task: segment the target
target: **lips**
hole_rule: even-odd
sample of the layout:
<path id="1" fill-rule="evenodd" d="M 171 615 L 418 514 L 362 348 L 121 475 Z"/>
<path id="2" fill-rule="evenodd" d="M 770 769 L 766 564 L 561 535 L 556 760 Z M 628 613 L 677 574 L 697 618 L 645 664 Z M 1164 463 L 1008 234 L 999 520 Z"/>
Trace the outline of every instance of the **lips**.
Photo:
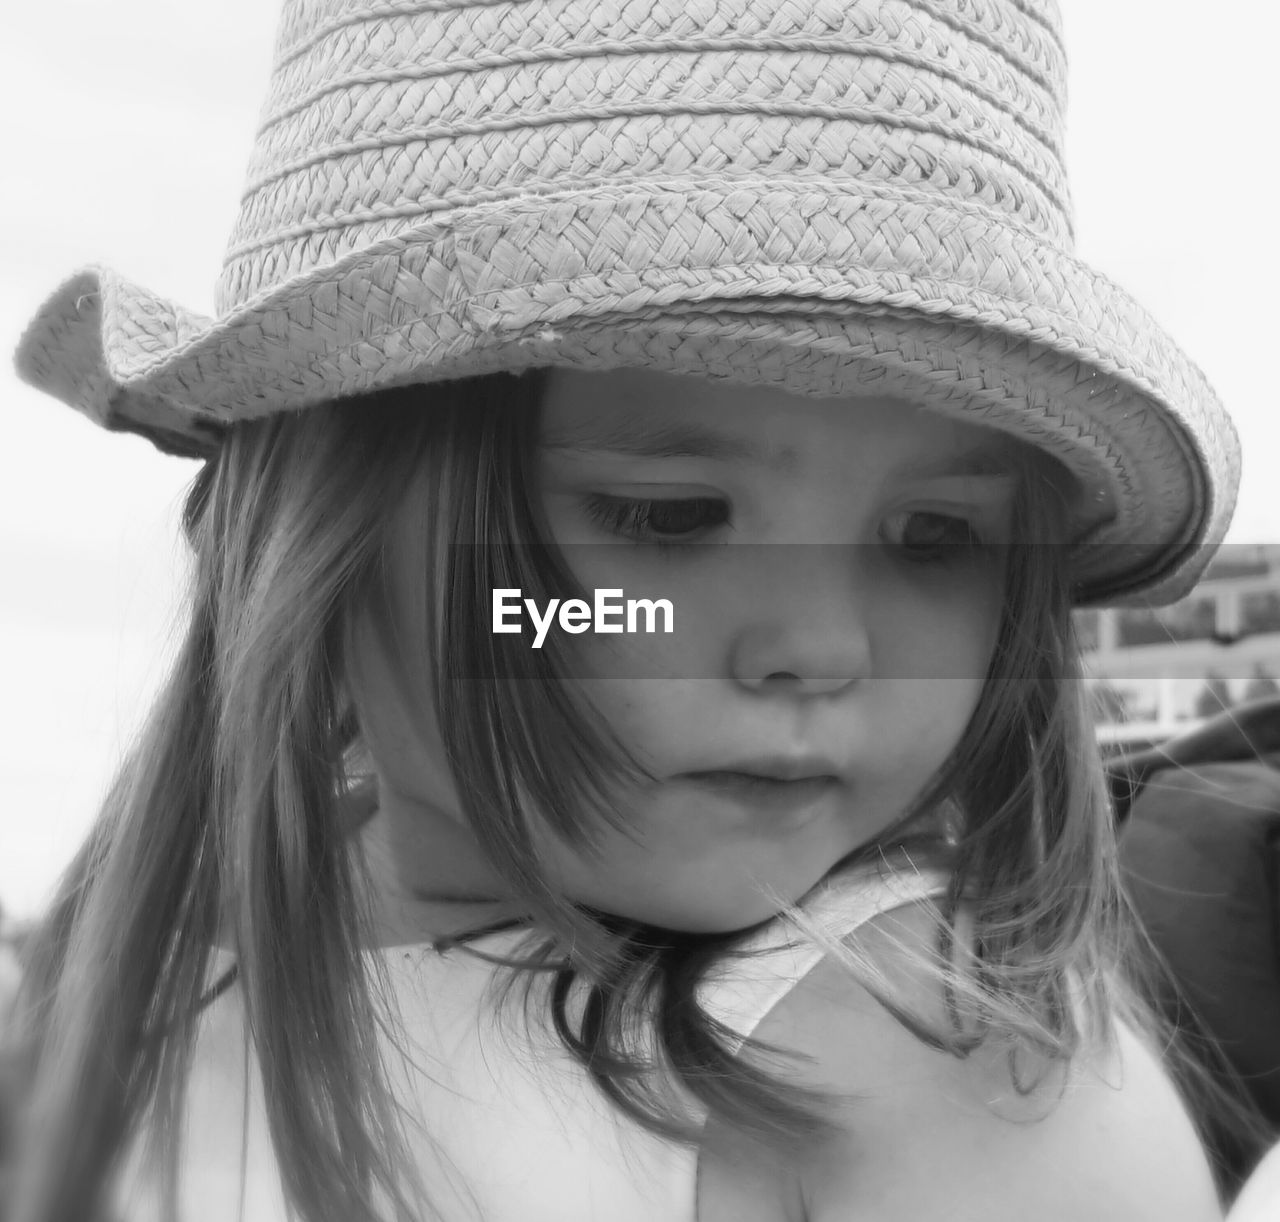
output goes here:
<path id="1" fill-rule="evenodd" d="M 823 779 L 838 782 L 841 770 L 834 762 L 824 757 L 809 756 L 805 757 L 775 757 L 729 762 L 720 768 L 692 771 L 683 775 L 695 778 L 735 777 L 759 779 L 766 781 L 791 782 Z"/>
<path id="2" fill-rule="evenodd" d="M 689 773 L 679 778 L 712 800 L 728 803 L 735 810 L 748 812 L 767 818 L 771 823 L 779 818 L 801 816 L 827 807 L 834 801 L 842 804 L 843 785 L 837 777 L 829 773 L 799 775 L 794 777 L 781 777 L 752 771 L 724 769 Z"/>
<path id="3" fill-rule="evenodd" d="M 716 770 L 686 774 L 687 779 L 713 786 L 740 788 L 757 788 L 763 791 L 774 790 L 781 791 L 809 786 L 840 783 L 834 775 L 825 774 L 787 778 L 735 770 Z"/>
<path id="4" fill-rule="evenodd" d="M 675 778 L 717 804 L 726 804 L 733 810 L 766 820 L 766 827 L 790 826 L 796 818 L 807 819 L 818 812 L 845 806 L 849 797 L 839 768 L 830 757 L 808 754 L 762 756 L 726 761 L 720 767 L 688 771 Z"/>

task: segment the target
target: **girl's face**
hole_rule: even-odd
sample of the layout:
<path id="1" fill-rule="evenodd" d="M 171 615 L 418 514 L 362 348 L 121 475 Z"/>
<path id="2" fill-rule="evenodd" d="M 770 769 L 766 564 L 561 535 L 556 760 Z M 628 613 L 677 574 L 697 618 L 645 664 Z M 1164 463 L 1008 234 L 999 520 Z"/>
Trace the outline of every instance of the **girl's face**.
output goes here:
<path id="1" fill-rule="evenodd" d="M 556 370 L 549 377 L 535 462 L 535 484 L 551 535 L 590 600 L 597 589 L 670 602 L 674 631 L 612 634 L 589 630 L 566 638 L 585 698 L 648 775 L 617 793 L 623 828 L 601 823 L 598 854 L 569 847 L 548 830 L 540 837 L 546 872 L 569 898 L 618 915 L 686 931 L 727 931 L 765 919 L 818 883 L 840 860 L 899 822 L 956 745 L 976 705 L 997 636 L 1016 478 L 1014 444 L 995 433 L 886 400 L 814 401 L 766 387 L 745 387 L 641 370 L 596 373 Z M 383 784 L 384 812 L 404 830 L 401 870 L 429 859 L 409 847 L 433 819 L 457 854 L 462 821 L 433 724 L 418 714 L 414 730 L 391 710 L 389 682 L 362 716 Z M 474 884 L 492 880 L 477 857 L 452 876 Z"/>

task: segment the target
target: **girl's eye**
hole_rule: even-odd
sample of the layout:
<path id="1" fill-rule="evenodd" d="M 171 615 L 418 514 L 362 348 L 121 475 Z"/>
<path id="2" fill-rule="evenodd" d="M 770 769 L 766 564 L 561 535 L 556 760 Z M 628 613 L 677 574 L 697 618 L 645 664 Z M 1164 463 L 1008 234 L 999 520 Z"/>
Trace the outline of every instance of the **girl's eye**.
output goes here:
<path id="1" fill-rule="evenodd" d="M 635 541 L 661 543 L 688 542 L 727 522 L 729 518 L 729 507 L 725 501 L 712 497 L 668 499 L 641 499 L 593 494 L 585 499 L 586 513 L 612 533 Z"/>
<path id="2" fill-rule="evenodd" d="M 889 517 L 886 521 L 883 533 L 888 544 L 900 548 L 913 559 L 928 560 L 942 559 L 952 554 L 961 555 L 959 548 L 967 551 L 984 546 L 985 542 L 974 523 L 963 517 L 936 511 L 907 511 Z"/>

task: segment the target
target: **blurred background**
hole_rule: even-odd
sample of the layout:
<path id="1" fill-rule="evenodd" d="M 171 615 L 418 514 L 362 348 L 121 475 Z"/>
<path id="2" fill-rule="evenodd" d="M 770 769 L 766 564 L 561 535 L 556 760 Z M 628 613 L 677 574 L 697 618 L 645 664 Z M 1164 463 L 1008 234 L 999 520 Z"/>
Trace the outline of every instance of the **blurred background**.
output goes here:
<path id="1" fill-rule="evenodd" d="M 1280 555 L 1263 545 L 1280 540 L 1280 498 L 1271 461 L 1280 453 L 1280 421 L 1273 378 L 1274 286 L 1280 279 L 1274 224 L 1274 47 L 1280 44 L 1280 10 L 1248 0 L 1219 0 L 1209 21 L 1177 21 L 1178 7 L 1133 0 L 1063 0 L 1071 62 L 1068 155 L 1078 221 L 1078 252 L 1145 302 L 1199 362 L 1236 416 L 1246 449 L 1244 484 L 1231 542 L 1211 582 L 1170 612 L 1090 614 L 1081 627 L 1097 647 L 1096 699 L 1108 742 L 1151 741 L 1270 684 L 1280 675 Z M 212 313 L 212 293 L 268 73 L 277 5 L 271 0 L 223 0 L 217 5 L 175 4 L 169 0 L 65 0 L 59 5 L 22 5 L 6 14 L 0 61 L 6 188 L 0 200 L 0 341 L 11 350 L 31 312 L 62 278 L 84 263 L 101 262 L 195 310 Z M 140 439 L 104 434 L 70 410 L 18 384 L 7 359 L 0 367 L 6 428 L 0 455 L 0 648 L 5 698 L 0 706 L 0 906 L 14 919 L 37 913 L 80 838 L 167 665 L 186 571 L 176 520 L 194 464 L 161 456 Z"/>

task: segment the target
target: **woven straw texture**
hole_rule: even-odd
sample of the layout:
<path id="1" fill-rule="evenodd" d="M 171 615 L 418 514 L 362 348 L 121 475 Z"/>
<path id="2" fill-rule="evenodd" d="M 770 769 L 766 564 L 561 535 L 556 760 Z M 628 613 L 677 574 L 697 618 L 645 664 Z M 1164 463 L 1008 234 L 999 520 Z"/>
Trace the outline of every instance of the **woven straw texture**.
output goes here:
<path id="1" fill-rule="evenodd" d="M 290 0 L 282 14 L 275 66 L 218 290 L 216 320 L 193 314 L 102 268 L 79 272 L 47 301 L 19 346 L 19 373 L 111 428 L 141 432 L 172 453 L 208 453 L 233 422 L 389 385 L 546 365 L 604 368 L 633 365 L 775 385 L 807 395 L 893 394 L 1013 433 L 1057 455 L 1082 481 L 1076 569 L 1081 601 L 1172 600 L 1188 590 L 1226 530 L 1238 480 L 1238 444 L 1228 419 L 1199 370 L 1133 299 L 1072 255 L 1072 218 L 1061 149 L 1066 67 L 1056 6 L 1046 0 L 572 0 Z"/>

